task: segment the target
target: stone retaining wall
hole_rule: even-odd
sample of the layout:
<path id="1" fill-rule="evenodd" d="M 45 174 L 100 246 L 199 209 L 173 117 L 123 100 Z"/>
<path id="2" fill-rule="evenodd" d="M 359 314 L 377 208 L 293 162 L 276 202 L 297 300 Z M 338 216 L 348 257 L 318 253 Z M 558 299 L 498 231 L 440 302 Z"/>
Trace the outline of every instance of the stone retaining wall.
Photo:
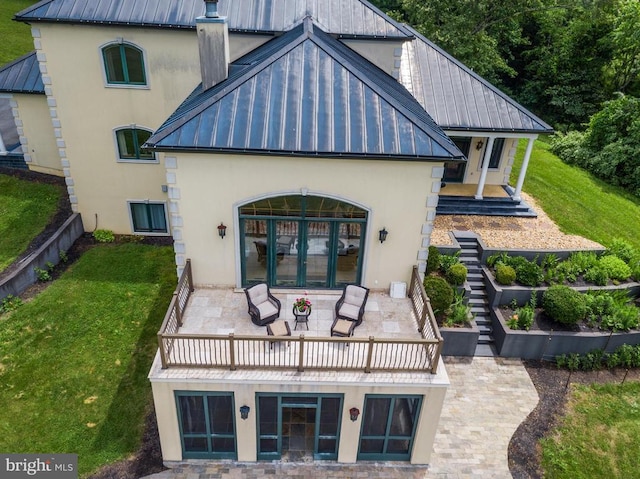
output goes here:
<path id="1" fill-rule="evenodd" d="M 46 264 L 49 262 L 55 265 L 60 262 L 60 251 L 67 251 L 79 237 L 83 234 L 84 230 L 80 214 L 75 213 L 36 251 L 21 261 L 20 267 L 6 278 L 0 282 L 0 300 L 9 295 L 17 296 L 38 280 L 37 275 L 33 268 L 47 269 Z"/>

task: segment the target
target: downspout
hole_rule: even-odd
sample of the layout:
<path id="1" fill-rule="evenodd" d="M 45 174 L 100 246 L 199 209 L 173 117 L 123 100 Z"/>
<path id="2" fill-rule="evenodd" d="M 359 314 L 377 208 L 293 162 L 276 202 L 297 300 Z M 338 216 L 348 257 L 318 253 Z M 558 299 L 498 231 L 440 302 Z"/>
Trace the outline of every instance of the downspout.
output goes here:
<path id="1" fill-rule="evenodd" d="M 529 139 L 521 168 L 513 197 L 513 200 L 517 201 L 521 201 L 521 193 L 529 162 L 533 147 L 536 137 L 530 138 Z"/>
<path id="2" fill-rule="evenodd" d="M 482 162 L 482 167 L 481 176 L 478 183 L 478 187 L 475 195 L 475 199 L 479 200 L 483 200 L 483 192 L 489 167 L 490 160 L 486 156 L 490 156 L 493 149 L 494 139 L 493 137 L 489 137 L 488 142 L 483 155 Z"/>

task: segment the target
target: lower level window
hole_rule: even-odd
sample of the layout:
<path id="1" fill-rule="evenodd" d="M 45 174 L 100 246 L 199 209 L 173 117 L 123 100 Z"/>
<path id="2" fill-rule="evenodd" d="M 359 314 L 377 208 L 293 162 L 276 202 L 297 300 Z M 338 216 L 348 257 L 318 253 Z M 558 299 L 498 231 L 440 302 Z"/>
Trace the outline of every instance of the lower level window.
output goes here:
<path id="1" fill-rule="evenodd" d="M 233 399 L 233 395 L 229 393 L 209 393 L 177 392 L 176 397 L 183 453 L 184 459 L 195 458 L 218 458 L 237 459 Z"/>
<path id="2" fill-rule="evenodd" d="M 137 233 L 147 233 L 164 234 L 168 233 L 167 217 L 164 203 L 138 202 L 130 202 L 129 204 L 133 227 L 133 231 Z"/>
<path id="3" fill-rule="evenodd" d="M 421 402 L 421 396 L 388 396 L 366 395 L 360 442 L 358 460 L 410 460 L 412 448 Z"/>

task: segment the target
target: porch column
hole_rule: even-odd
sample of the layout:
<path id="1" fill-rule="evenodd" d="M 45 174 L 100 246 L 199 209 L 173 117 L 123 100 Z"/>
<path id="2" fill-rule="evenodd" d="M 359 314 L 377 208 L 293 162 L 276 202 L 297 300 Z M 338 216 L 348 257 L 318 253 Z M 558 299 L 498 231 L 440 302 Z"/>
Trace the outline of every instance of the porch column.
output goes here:
<path id="1" fill-rule="evenodd" d="M 0 155 L 5 155 L 8 153 L 5 146 L 4 141 L 3 142 L 1 131 L 0 133 Z"/>
<path id="2" fill-rule="evenodd" d="M 489 166 L 490 160 L 487 156 L 491 157 L 490 156 L 493 148 L 494 141 L 494 137 L 489 137 L 488 142 L 483 155 L 482 162 L 482 166 L 481 175 L 478 183 L 478 187 L 474 198 L 479 200 L 483 199 L 483 191 Z"/>
<path id="3" fill-rule="evenodd" d="M 526 174 L 534 142 L 536 138 L 529 138 L 528 144 L 525 153 L 523 161 L 517 182 L 515 190 L 513 197 L 514 200 L 519 201 L 521 200 L 521 192 L 523 184 Z"/>

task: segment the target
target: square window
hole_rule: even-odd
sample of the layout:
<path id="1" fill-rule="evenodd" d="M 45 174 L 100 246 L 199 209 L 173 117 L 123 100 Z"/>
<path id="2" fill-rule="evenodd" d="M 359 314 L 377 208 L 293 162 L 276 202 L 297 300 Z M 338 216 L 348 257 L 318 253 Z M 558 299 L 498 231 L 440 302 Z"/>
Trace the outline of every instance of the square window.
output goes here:
<path id="1" fill-rule="evenodd" d="M 157 234 L 168 233 L 167 217 L 164 203 L 150 203 L 148 202 L 138 203 L 130 202 L 130 210 L 133 226 L 133 231 L 137 233 L 153 233 Z"/>

